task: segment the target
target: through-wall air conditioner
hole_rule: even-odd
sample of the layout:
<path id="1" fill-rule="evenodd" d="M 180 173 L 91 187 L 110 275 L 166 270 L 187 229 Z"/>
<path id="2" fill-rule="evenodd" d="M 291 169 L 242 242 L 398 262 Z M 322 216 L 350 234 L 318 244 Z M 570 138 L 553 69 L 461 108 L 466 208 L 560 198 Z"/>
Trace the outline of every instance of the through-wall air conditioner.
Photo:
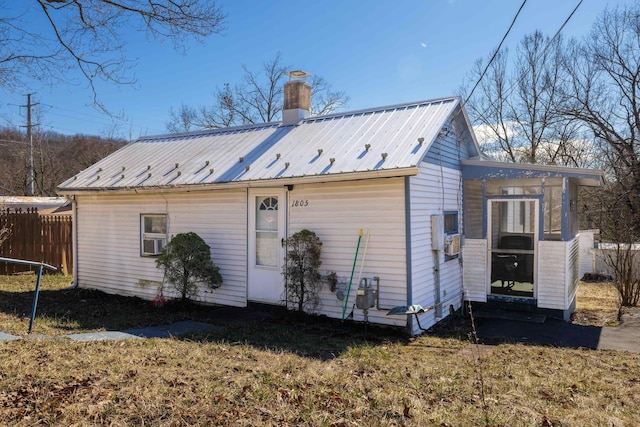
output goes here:
<path id="1" fill-rule="evenodd" d="M 145 255 L 159 255 L 162 251 L 165 245 L 166 239 L 162 238 L 144 238 L 143 241 L 143 251 Z"/>
<path id="2" fill-rule="evenodd" d="M 454 234 L 452 235 L 446 235 L 444 243 L 444 249 L 445 255 L 450 256 L 454 256 L 460 254 L 460 248 L 461 238 L 460 234 Z"/>

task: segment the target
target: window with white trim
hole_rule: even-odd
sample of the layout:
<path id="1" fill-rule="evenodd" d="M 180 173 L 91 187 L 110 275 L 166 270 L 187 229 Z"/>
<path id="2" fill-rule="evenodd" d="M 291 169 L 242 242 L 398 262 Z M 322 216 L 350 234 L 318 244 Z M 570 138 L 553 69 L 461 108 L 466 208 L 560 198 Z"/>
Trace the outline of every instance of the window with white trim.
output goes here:
<path id="1" fill-rule="evenodd" d="M 141 256 L 158 256 L 166 245 L 167 239 L 167 218 L 166 214 L 141 214 Z"/>

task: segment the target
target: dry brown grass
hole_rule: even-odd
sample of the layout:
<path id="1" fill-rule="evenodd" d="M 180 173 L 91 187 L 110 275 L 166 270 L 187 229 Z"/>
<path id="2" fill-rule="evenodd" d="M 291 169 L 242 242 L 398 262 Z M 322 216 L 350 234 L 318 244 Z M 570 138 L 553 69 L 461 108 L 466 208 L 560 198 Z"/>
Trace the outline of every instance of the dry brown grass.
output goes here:
<path id="1" fill-rule="evenodd" d="M 610 282 L 599 282 L 593 283 L 581 281 L 577 291 L 577 297 L 576 310 L 574 314 L 574 322 L 582 325 L 601 326 L 616 326 L 619 322 L 619 295 L 614 285 Z"/>
<path id="2" fill-rule="evenodd" d="M 86 343 L 42 341 L 4 343 L 0 349 L 0 423 L 15 425 L 270 425 L 349 426 L 416 425 L 483 425 L 483 417 L 472 363 L 453 349 L 433 347 L 433 338 L 420 338 L 408 343 L 392 343 L 373 345 L 357 343 L 328 361 L 279 350 L 264 350 L 248 344 L 167 340 Z M 612 425 L 634 425 L 640 417 L 640 356 L 627 353 L 530 347 L 522 345 L 501 345 L 482 360 L 491 425 L 516 426 L 559 425 L 591 426 Z"/>
<path id="3" fill-rule="evenodd" d="M 464 324 L 449 325 L 456 332 L 447 337 L 426 335 L 413 340 L 406 340 L 388 331 L 371 328 L 365 334 L 360 327 L 323 320 L 275 316 L 267 321 L 244 321 L 214 326 L 206 333 L 179 339 L 158 339 L 84 343 L 65 340 L 28 340 L 0 343 L 0 424 L 21 426 L 44 425 L 176 426 L 199 425 L 242 426 L 256 425 L 279 426 L 468 426 L 485 425 L 473 355 L 469 356 Z M 640 416 L 640 355 L 623 352 L 586 350 L 503 344 L 482 353 L 481 358 L 490 425 L 517 426 L 635 426 Z M 438 329 L 446 332 L 446 324 Z"/>

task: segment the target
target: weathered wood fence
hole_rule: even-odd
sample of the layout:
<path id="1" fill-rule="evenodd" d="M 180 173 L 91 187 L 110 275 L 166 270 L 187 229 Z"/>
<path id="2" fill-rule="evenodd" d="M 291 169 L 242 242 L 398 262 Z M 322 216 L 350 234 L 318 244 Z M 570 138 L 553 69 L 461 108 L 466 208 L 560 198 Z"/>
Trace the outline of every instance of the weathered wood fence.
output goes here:
<path id="1" fill-rule="evenodd" d="M 8 237 L 0 245 L 0 256 L 11 258 L 45 263 L 57 267 L 59 272 L 69 274 L 73 271 L 72 236 L 72 218 L 68 216 L 44 215 L 39 215 L 36 209 L 29 209 L 25 211 L 14 211 L 6 210 L 0 211 L 0 230 L 9 229 Z M 32 270 L 29 266 L 5 263 L 0 263 L 0 274 L 13 274 Z"/>

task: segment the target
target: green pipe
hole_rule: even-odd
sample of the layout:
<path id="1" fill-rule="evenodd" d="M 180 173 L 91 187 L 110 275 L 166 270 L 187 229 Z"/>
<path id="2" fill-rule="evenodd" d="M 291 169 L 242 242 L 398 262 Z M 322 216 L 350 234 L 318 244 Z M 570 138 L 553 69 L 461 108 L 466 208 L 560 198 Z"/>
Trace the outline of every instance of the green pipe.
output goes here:
<path id="1" fill-rule="evenodd" d="M 362 228 L 361 230 L 360 228 L 358 241 L 354 260 L 351 275 L 349 284 L 343 308 L 342 317 L 342 321 L 344 321 L 345 317 L 346 310 L 348 303 L 350 291 L 356 266 L 359 249 L 363 232 Z"/>

